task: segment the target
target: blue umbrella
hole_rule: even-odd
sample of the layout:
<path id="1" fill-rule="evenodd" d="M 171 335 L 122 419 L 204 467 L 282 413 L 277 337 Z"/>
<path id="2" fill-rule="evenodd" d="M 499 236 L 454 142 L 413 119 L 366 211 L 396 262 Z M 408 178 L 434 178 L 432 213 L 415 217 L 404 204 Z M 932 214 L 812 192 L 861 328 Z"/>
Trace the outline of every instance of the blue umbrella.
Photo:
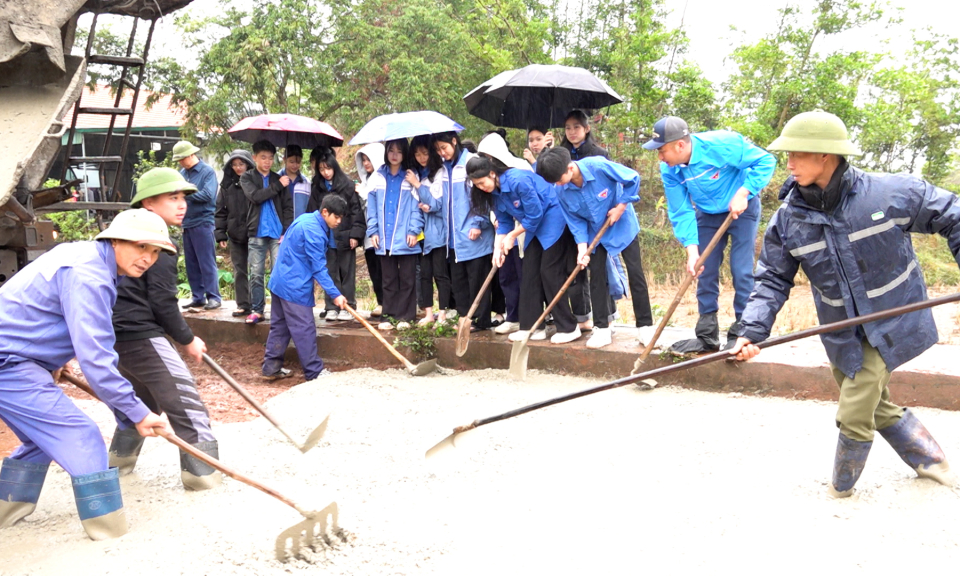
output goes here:
<path id="1" fill-rule="evenodd" d="M 350 140 L 349 145 L 356 145 L 387 141 L 402 138 L 407 138 L 421 135 L 464 130 L 464 127 L 446 116 L 434 111 L 414 111 L 416 112 L 395 113 L 378 116 L 370 121 Z"/>

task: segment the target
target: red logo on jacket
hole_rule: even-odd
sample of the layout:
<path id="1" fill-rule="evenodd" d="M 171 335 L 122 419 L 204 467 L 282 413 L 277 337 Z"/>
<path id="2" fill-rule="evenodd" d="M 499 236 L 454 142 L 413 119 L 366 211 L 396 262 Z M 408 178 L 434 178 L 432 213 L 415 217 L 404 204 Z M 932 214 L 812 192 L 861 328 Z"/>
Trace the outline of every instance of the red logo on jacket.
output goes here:
<path id="1" fill-rule="evenodd" d="M 709 178 L 712 180 L 718 180 L 720 176 L 720 171 L 717 171 L 717 172 Z"/>
<path id="2" fill-rule="evenodd" d="M 598 194 L 598 198 L 603 199 L 607 198 L 608 194 L 608 189 L 605 189 Z"/>

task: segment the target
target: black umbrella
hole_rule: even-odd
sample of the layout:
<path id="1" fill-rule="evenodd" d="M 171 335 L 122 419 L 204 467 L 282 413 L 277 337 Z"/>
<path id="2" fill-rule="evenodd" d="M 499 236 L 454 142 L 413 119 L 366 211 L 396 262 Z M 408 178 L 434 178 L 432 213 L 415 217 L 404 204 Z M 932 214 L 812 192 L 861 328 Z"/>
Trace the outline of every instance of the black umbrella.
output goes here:
<path id="1" fill-rule="evenodd" d="M 602 80 L 583 68 L 557 65 L 545 65 L 533 64 L 520 69 L 503 72 L 477 87 L 463 98 L 470 114 L 499 126 L 526 129 L 532 127 L 539 127 L 545 129 L 563 127 L 566 115 L 574 108 L 592 110 L 623 102 L 623 98 L 612 89 Z"/>

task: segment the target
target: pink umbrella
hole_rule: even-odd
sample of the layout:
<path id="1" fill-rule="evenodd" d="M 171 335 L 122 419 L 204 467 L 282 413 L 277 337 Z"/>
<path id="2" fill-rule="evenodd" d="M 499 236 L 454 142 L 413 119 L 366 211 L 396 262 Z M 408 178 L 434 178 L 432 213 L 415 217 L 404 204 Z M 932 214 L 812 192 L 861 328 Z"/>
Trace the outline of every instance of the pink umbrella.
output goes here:
<path id="1" fill-rule="evenodd" d="M 324 146 L 331 147 L 343 145 L 343 138 L 338 131 L 325 122 L 297 115 L 285 114 L 266 114 L 244 118 L 228 130 L 233 138 L 240 141 L 251 143 L 261 140 L 267 140 L 279 147 L 285 147 L 289 145 L 298 145 L 302 148 L 309 149 Z"/>

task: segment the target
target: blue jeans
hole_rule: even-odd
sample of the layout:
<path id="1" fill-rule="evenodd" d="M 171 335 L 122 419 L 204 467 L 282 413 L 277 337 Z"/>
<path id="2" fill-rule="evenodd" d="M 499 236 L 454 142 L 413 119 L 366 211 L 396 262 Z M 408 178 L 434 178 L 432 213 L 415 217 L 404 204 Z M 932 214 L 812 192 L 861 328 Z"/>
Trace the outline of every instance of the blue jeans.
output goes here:
<path id="1" fill-rule="evenodd" d="M 294 303 L 273 295 L 271 301 L 271 319 L 262 368 L 262 373 L 268 376 L 276 373 L 282 368 L 285 353 L 290 340 L 294 342 L 306 380 L 312 380 L 318 377 L 324 366 L 322 359 L 318 356 L 317 337 L 313 308 Z"/>
<path id="2" fill-rule="evenodd" d="M 188 281 L 192 292 L 192 298 L 194 302 L 201 302 L 207 299 L 221 301 L 219 290 L 219 273 L 216 262 L 214 230 L 214 225 L 210 223 L 183 230 L 183 239 L 184 257 Z"/>
<path id="3" fill-rule="evenodd" d="M 760 215 L 760 199 L 758 195 L 749 201 L 748 207 L 737 219 L 733 220 L 725 235 L 721 239 L 704 263 L 704 270 L 698 279 L 697 290 L 698 307 L 700 315 L 716 313 L 719 309 L 718 300 L 720 291 L 719 274 L 728 240 L 731 246 L 730 261 L 730 268 L 735 290 L 734 307 L 736 319 L 739 320 L 754 286 L 754 271 L 757 235 Z M 707 214 L 698 210 L 696 214 L 698 226 L 699 243 L 702 248 L 707 246 L 729 213 Z"/>
<path id="4" fill-rule="evenodd" d="M 260 237 L 248 239 L 248 256 L 250 293 L 252 302 L 252 311 L 262 315 L 265 307 L 265 264 L 267 251 L 269 250 L 271 259 L 271 268 L 275 265 L 279 248 L 279 239 Z"/>

